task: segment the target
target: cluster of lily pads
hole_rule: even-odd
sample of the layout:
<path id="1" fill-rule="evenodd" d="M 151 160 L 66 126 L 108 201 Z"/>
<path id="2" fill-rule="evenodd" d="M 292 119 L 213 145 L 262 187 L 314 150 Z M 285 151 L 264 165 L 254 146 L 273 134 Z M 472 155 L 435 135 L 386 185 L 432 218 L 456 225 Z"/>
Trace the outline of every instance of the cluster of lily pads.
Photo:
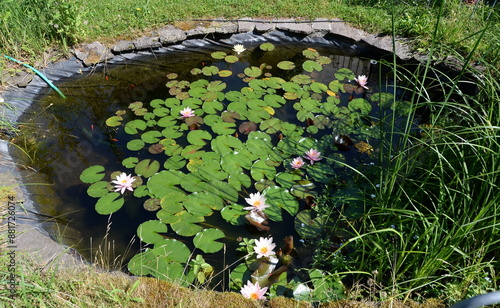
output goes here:
<path id="1" fill-rule="evenodd" d="M 331 181 L 336 171 L 344 165 L 346 159 L 338 149 L 343 146 L 370 156 L 374 150 L 369 141 L 378 135 L 372 106 L 396 109 L 390 93 L 368 93 L 367 76 L 356 76 L 347 68 L 338 69 L 325 84 L 316 78 L 332 60 L 310 48 L 304 50 L 300 58 L 278 62 L 275 67 L 265 63 L 258 66 L 249 66 L 238 72 L 231 69 L 232 64 L 242 60 L 247 50 L 242 46 L 236 46 L 233 54 L 222 51 L 212 52 L 211 64 L 190 70 L 194 81 L 179 80 L 177 73 L 167 74 L 169 97 L 130 104 L 127 110 L 119 110 L 106 121 L 107 126 L 131 135 L 126 147 L 132 154 L 122 161 L 123 170 L 108 170 L 102 165 L 90 166 L 81 173 L 80 180 L 89 184 L 88 195 L 98 199 L 94 207 L 99 214 L 108 215 L 121 209 L 128 198 L 143 198 L 145 210 L 155 212 L 158 219 L 142 222 L 136 232 L 148 248 L 134 256 L 128 263 L 128 270 L 135 275 L 150 275 L 163 279 L 173 279 L 185 284 L 206 282 L 214 272 L 214 267 L 205 261 L 204 256 L 222 251 L 226 236 L 224 225 L 209 227 L 203 224 L 208 216 L 219 214 L 229 224 L 241 226 L 248 224 L 271 235 L 273 230 L 269 222 L 281 222 L 285 214 L 294 217 L 295 232 L 303 239 L 312 239 L 321 235 L 325 218 L 317 214 L 314 200 Z M 287 269 L 294 259 L 293 237 L 288 237 L 284 246 L 276 256 L 256 252 L 256 240 L 245 238 L 240 244 L 247 257 L 231 271 L 231 286 L 252 298 L 263 298 L 262 288 L 272 288 L 272 292 L 282 293 L 286 290 L 304 290 L 305 285 L 300 278 L 287 276 Z M 309 269 L 309 278 L 314 282 L 304 291 L 309 295 L 325 296 L 325 286 L 332 287 L 329 276 L 316 269 Z M 183 241 L 166 237 L 168 233 L 190 238 L 197 253 L 193 253 Z M 229 90 L 225 79 L 237 77 L 245 85 L 236 90 Z M 273 44 L 266 43 L 259 45 L 259 52 L 279 52 Z M 286 79 L 274 76 L 272 72 L 281 72 L 291 77 Z M 337 284 L 334 294 L 342 294 L 342 288 Z M 305 292 L 297 291 L 293 295 L 300 298 Z"/>

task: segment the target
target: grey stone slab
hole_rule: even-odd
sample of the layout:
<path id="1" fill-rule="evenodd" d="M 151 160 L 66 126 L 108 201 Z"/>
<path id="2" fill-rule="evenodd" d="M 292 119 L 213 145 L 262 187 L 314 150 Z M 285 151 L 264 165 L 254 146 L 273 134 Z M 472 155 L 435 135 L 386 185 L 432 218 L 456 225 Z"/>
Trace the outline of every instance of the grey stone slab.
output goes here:
<path id="1" fill-rule="evenodd" d="M 189 37 L 203 35 L 211 34 L 216 32 L 216 28 L 214 27 L 208 26 L 210 27 L 197 26 L 196 28 L 192 29 L 186 31 L 186 35 Z"/>
<path id="2" fill-rule="evenodd" d="M 272 31 L 276 29 L 276 24 L 272 22 L 256 22 L 255 25 L 255 30 L 259 32 L 265 32 Z"/>
<path id="3" fill-rule="evenodd" d="M 238 30 L 238 24 L 233 22 L 213 22 L 212 25 L 215 29 L 215 33 L 225 34 L 236 33 Z"/>
<path id="4" fill-rule="evenodd" d="M 315 19 L 311 24 L 312 27 L 314 31 L 318 31 L 323 32 L 323 31 L 328 32 L 330 32 L 332 28 L 331 23 L 325 18 L 317 18 L 319 19 Z"/>
<path id="5" fill-rule="evenodd" d="M 356 41 L 359 41 L 368 35 L 367 33 L 363 31 L 350 26 L 347 24 L 343 22 L 335 22 L 331 23 L 331 28 L 330 33 L 338 35 L 349 38 Z"/>
<path id="6" fill-rule="evenodd" d="M 159 37 L 152 37 L 142 36 L 142 37 L 134 39 L 133 43 L 136 49 L 139 50 L 157 48 L 161 47 L 162 45 L 159 40 Z"/>
<path id="7" fill-rule="evenodd" d="M 293 33 L 307 34 L 311 34 L 315 31 L 310 23 L 297 23 L 292 19 L 288 19 L 286 20 L 282 20 L 278 21 L 276 25 L 276 29 L 286 31 Z"/>
<path id="8" fill-rule="evenodd" d="M 255 28 L 255 23 L 254 23 L 252 18 L 243 18 L 239 20 L 238 21 L 238 32 L 242 33 L 243 32 L 250 32 L 254 30 Z"/>
<path id="9" fill-rule="evenodd" d="M 185 31 L 169 25 L 166 26 L 156 31 L 153 31 L 152 34 L 154 36 L 158 36 L 161 44 L 167 44 L 174 43 L 185 40 L 187 36 Z"/>
<path id="10" fill-rule="evenodd" d="M 117 53 L 125 51 L 131 51 L 135 49 L 135 47 L 132 41 L 122 40 L 118 41 L 111 49 L 113 52 L 117 52 Z"/>
<path id="11" fill-rule="evenodd" d="M 103 44 L 99 42 L 94 42 L 87 45 L 82 45 L 74 49 L 74 53 L 76 57 L 83 61 L 86 66 L 95 65 L 93 64 L 101 63 L 113 58 L 114 56 L 110 50 Z"/>

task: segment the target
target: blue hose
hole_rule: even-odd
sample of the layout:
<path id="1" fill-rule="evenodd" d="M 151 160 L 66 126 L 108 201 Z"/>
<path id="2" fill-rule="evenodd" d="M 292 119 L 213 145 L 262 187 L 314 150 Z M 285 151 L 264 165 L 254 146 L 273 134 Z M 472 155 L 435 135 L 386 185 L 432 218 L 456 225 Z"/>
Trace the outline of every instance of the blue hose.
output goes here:
<path id="1" fill-rule="evenodd" d="M 13 58 L 9 56 L 5 55 L 3 56 L 6 57 L 6 58 L 17 63 L 21 64 L 30 69 L 43 79 L 46 83 L 56 91 L 62 98 L 66 99 L 66 96 L 49 80 L 39 71 L 33 67 L 27 64 Z"/>

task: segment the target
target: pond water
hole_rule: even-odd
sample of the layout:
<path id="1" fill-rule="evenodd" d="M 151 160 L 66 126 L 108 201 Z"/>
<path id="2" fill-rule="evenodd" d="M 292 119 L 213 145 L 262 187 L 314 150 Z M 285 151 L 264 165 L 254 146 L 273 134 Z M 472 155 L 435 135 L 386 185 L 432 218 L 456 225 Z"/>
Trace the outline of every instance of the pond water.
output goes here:
<path id="1" fill-rule="evenodd" d="M 33 160 L 31 166 L 38 171 L 37 179 L 51 185 L 32 188 L 33 197 L 40 206 L 41 213 L 57 218 L 59 230 L 66 244 L 73 245 L 88 261 L 103 259 L 107 262 L 120 261 L 125 265 L 132 256 L 143 250 L 146 245 L 137 238 L 137 228 L 143 222 L 157 219 L 156 211 L 146 211 L 142 205 L 147 198 L 127 198 L 122 208 L 111 215 L 100 215 L 95 211 L 96 200 L 87 193 L 89 186 L 80 180 L 80 174 L 91 165 L 102 165 L 108 171 L 134 172 L 123 167 L 122 160 L 137 154 L 127 146 L 134 137 L 124 131 L 122 126 L 110 127 L 105 122 L 119 110 L 128 110 L 131 103 L 141 101 L 147 106 L 150 101 L 175 97 L 175 87 L 165 86 L 174 79 L 192 82 L 201 79 L 212 81 L 223 80 L 227 85 L 225 92 L 238 91 L 250 82 L 239 76 L 249 67 L 265 67 L 269 76 L 278 76 L 286 80 L 297 74 L 306 73 L 318 82 L 328 83 L 338 70 L 348 68 L 355 76 L 366 75 L 369 81 L 378 79 L 380 72 L 376 61 L 347 56 L 329 46 L 321 46 L 275 44 L 277 52 L 265 52 L 256 45 L 246 45 L 247 50 L 241 54 L 236 62 L 229 63 L 215 59 L 210 55 L 217 50 L 233 54 L 230 47 L 214 46 L 139 57 L 116 64 L 104 65 L 87 75 L 56 84 L 67 97 L 65 101 L 54 93 L 40 97 L 24 115 L 20 121 L 25 123 L 24 141 Z M 219 240 L 227 245 L 223 251 L 204 255 L 205 260 L 219 270 L 241 258 L 241 253 L 234 253 L 242 238 L 255 238 L 272 235 L 279 247 L 285 237 L 291 235 L 295 237 L 295 246 L 300 250 L 301 242 L 294 226 L 295 217 L 284 210 L 281 221 L 269 221 L 270 231 L 260 231 L 249 225 L 233 225 L 222 219 L 219 212 L 215 211 L 200 224 L 203 228 L 215 228 L 223 230 L 226 238 Z M 376 163 L 376 158 L 366 151 L 349 143 L 333 139 L 339 147 L 328 147 L 328 154 L 342 156 L 342 162 L 351 165 Z M 302 53 L 307 47 L 330 59 L 319 71 L 305 72 L 300 65 L 307 61 Z M 353 85 L 335 94 L 345 106 L 354 99 L 366 97 L 368 92 L 361 88 L 353 81 L 347 82 Z M 290 103 L 274 110 L 276 118 L 293 123 L 301 123 L 296 117 L 297 110 Z M 229 70 L 233 72 L 231 76 L 222 78 L 217 74 L 203 78 L 192 73 L 192 68 L 216 67 L 220 70 Z M 163 237 L 180 240 L 193 251 L 194 247 L 190 238 L 182 236 L 170 229 Z M 142 151 L 140 159 L 157 159 L 162 164 L 169 157 Z M 279 71 L 278 63 L 285 60 L 297 63 L 298 69 Z M 336 138 L 346 138 L 341 129 L 337 131 L 335 127 L 323 133 Z M 352 135 L 352 140 L 368 142 L 372 149 L 378 147 L 375 138 L 356 138 Z M 297 256 L 298 267 L 307 265 L 308 253 Z M 255 191 L 253 186 L 242 190 L 240 199 Z M 301 211 L 311 207 L 304 199 L 298 202 Z M 368 122 L 366 130 L 373 126 L 373 117 L 367 115 L 363 120 Z M 278 133 L 270 133 L 276 144 L 281 138 Z M 286 167 L 284 162 L 276 171 L 284 172 Z M 372 113 L 379 114 L 378 107 L 374 103 Z M 246 135 L 239 132 L 239 138 L 245 141 Z M 140 117 L 129 115 L 129 121 Z M 369 84 L 371 93 L 376 84 Z M 314 135 L 312 130 L 306 137 Z M 238 126 L 245 121 L 237 121 Z"/>

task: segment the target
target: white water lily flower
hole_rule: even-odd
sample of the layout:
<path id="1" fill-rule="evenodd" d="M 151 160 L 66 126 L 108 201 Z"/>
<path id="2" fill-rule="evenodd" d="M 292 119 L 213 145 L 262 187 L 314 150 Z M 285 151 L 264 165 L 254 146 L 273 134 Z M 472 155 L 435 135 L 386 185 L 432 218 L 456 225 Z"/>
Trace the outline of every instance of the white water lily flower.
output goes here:
<path id="1" fill-rule="evenodd" d="M 258 240 L 255 240 L 255 244 L 254 249 L 255 253 L 257 253 L 257 258 L 266 257 L 268 257 L 274 255 L 274 251 L 272 250 L 277 246 L 273 243 L 273 239 L 272 237 L 266 238 L 262 237 Z"/>
<path id="2" fill-rule="evenodd" d="M 245 198 L 245 200 L 250 206 L 244 208 L 244 210 L 250 210 L 254 211 L 257 210 L 262 211 L 271 206 L 266 204 L 266 198 L 258 192 L 254 194 L 250 194 L 249 198 Z"/>
<path id="3" fill-rule="evenodd" d="M 266 292 L 268 288 L 266 287 L 261 288 L 258 282 L 254 284 L 252 284 L 250 280 L 248 280 L 246 285 L 242 287 L 240 292 L 244 297 L 257 300 L 263 299 L 267 299 L 264 295 Z"/>
<path id="4" fill-rule="evenodd" d="M 186 107 L 186 108 L 180 111 L 181 115 L 182 118 L 186 118 L 195 116 L 194 112 L 190 107 Z"/>
<path id="5" fill-rule="evenodd" d="M 367 85 L 366 87 L 367 81 L 368 79 L 366 75 L 359 75 L 358 78 L 355 78 L 355 81 L 362 87 L 366 89 L 368 89 Z"/>
<path id="6" fill-rule="evenodd" d="M 132 184 L 135 180 L 136 179 L 131 176 L 133 175 L 127 175 L 126 173 L 122 172 L 116 179 L 111 182 L 117 185 L 113 186 L 116 188 L 115 192 L 119 191 L 122 195 L 126 190 L 133 191 Z"/>
<path id="7" fill-rule="evenodd" d="M 247 49 L 243 46 L 245 45 L 240 44 L 236 44 L 235 46 L 234 44 L 233 51 L 237 53 L 237 55 L 238 55 L 245 51 Z"/>

